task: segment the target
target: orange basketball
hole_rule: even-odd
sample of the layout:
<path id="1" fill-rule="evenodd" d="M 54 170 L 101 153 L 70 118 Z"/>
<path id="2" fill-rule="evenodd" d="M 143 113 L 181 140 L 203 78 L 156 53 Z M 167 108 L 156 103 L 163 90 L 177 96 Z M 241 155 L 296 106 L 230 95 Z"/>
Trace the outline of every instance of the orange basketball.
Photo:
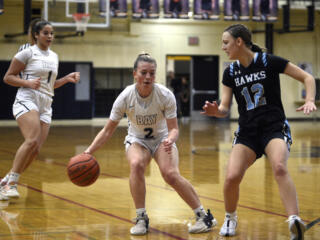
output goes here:
<path id="1" fill-rule="evenodd" d="M 98 177 L 100 172 L 100 168 L 99 165 L 94 156 L 91 155 L 86 153 L 81 153 L 71 158 L 68 164 L 67 169 L 68 175 L 70 180 L 75 184 L 79 186 L 88 186 L 92 184 L 96 181 Z"/>

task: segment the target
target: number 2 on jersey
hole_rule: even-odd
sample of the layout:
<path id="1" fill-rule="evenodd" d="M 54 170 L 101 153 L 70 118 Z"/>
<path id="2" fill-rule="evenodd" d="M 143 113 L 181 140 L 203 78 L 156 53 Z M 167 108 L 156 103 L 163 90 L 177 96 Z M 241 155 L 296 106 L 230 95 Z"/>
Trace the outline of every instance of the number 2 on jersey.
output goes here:
<path id="1" fill-rule="evenodd" d="M 241 92 L 245 99 L 246 100 L 247 110 L 251 110 L 259 106 L 266 105 L 266 99 L 264 96 L 264 89 L 262 84 L 258 83 L 254 84 L 253 84 L 250 89 L 251 91 L 254 95 L 253 97 L 254 101 L 252 101 L 251 95 L 247 87 L 244 87 Z"/>
<path id="2" fill-rule="evenodd" d="M 153 130 L 152 128 L 146 128 L 145 127 L 144 132 L 146 132 L 145 138 L 148 139 L 154 138 L 153 134 L 152 136 Z"/>

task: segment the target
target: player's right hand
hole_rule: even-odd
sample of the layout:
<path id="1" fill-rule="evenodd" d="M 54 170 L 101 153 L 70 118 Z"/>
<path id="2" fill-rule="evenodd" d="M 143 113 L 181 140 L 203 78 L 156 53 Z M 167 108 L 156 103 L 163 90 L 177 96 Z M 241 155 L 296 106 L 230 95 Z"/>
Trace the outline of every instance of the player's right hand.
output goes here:
<path id="1" fill-rule="evenodd" d="M 41 79 L 40 77 L 35 79 L 29 80 L 28 81 L 29 88 L 34 89 L 39 89 L 39 88 L 41 84 Z"/>
<path id="2" fill-rule="evenodd" d="M 202 107 L 203 111 L 202 113 L 201 111 L 201 114 L 211 116 L 216 116 L 218 111 L 218 105 L 216 101 L 214 101 L 211 103 L 208 101 L 206 101 L 204 106 Z"/>

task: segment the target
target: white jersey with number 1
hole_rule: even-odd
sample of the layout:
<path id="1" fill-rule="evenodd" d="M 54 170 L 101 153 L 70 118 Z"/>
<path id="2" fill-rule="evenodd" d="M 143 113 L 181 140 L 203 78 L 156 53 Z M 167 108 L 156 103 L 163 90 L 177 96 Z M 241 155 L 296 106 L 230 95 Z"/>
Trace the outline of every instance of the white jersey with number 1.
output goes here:
<path id="1" fill-rule="evenodd" d="M 19 52 L 15 56 L 16 59 L 25 64 L 25 68 L 22 74 L 22 78 L 27 80 L 35 79 L 41 77 L 41 85 L 39 91 L 52 97 L 54 94 L 54 84 L 57 76 L 58 70 L 58 55 L 49 49 L 45 51 L 40 49 L 37 45 L 34 45 Z"/>
<path id="2" fill-rule="evenodd" d="M 142 98 L 139 94 L 136 88 L 136 83 L 125 88 L 117 98 L 113 105 L 110 116 L 110 119 L 114 121 L 120 121 L 122 117 L 126 114 L 128 119 L 128 135 L 131 136 L 142 139 L 153 139 L 160 138 L 168 134 L 166 119 L 171 119 L 176 117 L 176 102 L 173 93 L 163 85 L 155 83 L 152 93 L 147 98 Z"/>

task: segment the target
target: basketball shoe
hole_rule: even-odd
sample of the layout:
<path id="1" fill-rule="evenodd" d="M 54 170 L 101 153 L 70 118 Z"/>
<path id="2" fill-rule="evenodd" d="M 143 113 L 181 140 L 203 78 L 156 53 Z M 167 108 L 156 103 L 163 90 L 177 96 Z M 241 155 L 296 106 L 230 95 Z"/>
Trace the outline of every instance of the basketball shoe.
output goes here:
<path id="1" fill-rule="evenodd" d="M 236 233 L 237 222 L 238 222 L 236 214 L 235 216 L 231 216 L 230 214 L 226 214 L 224 221 L 224 223 L 220 230 L 219 234 L 222 236 L 234 236 Z"/>
<path id="2" fill-rule="evenodd" d="M 17 190 L 17 185 L 15 184 L 13 185 L 7 185 L 3 186 L 0 193 L 4 196 L 10 198 L 19 198 L 20 196 L 19 192 Z"/>
<path id="3" fill-rule="evenodd" d="M 0 201 L 10 200 L 9 199 L 9 197 L 8 197 L 4 195 L 3 195 L 1 191 L 3 190 L 1 188 L 0 195 Z"/>
<path id="4" fill-rule="evenodd" d="M 133 235 L 144 235 L 148 232 L 149 224 L 149 219 L 146 213 L 142 213 L 142 214 L 137 216 L 137 218 L 135 218 L 135 222 L 136 222 L 135 226 L 134 226 L 130 229 L 130 233 Z"/>
<path id="5" fill-rule="evenodd" d="M 303 221 L 299 217 L 295 215 L 290 215 L 287 221 L 289 223 L 290 239 L 291 240 L 303 240 L 304 238 L 304 233 L 306 229 L 306 227 Z"/>
<path id="6" fill-rule="evenodd" d="M 0 184 L 0 188 L 1 188 L 7 184 L 8 180 L 8 175 L 10 174 L 8 174 L 3 178 L 1 179 Z"/>
<path id="7" fill-rule="evenodd" d="M 196 216 L 196 221 L 194 225 L 190 225 L 188 231 L 189 229 L 189 233 L 202 233 L 210 231 L 212 228 L 213 227 L 217 225 L 217 220 L 214 218 L 209 209 L 208 208 L 207 214 L 202 213 L 202 215 L 199 211 L 197 218 Z"/>

